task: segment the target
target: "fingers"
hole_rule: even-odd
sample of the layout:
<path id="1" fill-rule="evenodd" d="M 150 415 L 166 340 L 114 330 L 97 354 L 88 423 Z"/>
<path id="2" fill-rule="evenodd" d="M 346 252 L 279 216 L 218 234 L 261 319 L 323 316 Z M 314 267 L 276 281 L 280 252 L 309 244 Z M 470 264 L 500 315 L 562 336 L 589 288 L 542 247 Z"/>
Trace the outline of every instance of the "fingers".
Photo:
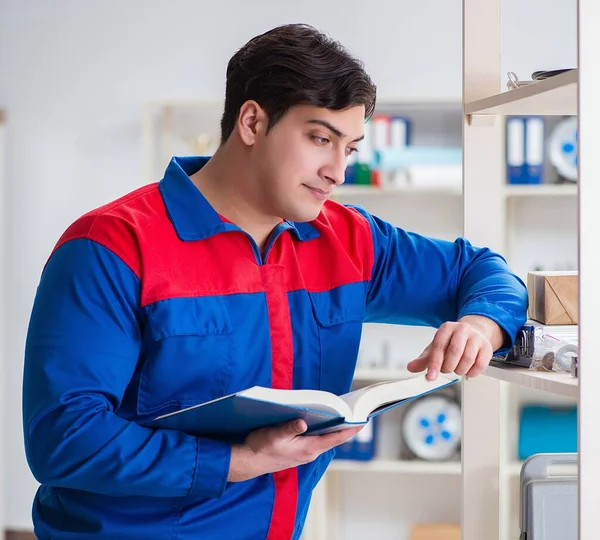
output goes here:
<path id="1" fill-rule="evenodd" d="M 419 357 L 407 364 L 408 371 L 416 373 L 427 370 L 427 380 L 434 381 L 440 373 L 450 373 L 454 372 L 458 375 L 472 377 L 481 374 L 488 365 L 493 353 L 493 349 L 489 340 L 470 324 L 449 322 L 443 324 L 436 333 L 432 342 Z"/>
<path id="2" fill-rule="evenodd" d="M 303 433 L 307 430 L 307 425 L 305 421 L 301 419 L 296 420 L 292 421 L 285 424 L 286 430 L 286 434 L 290 437 L 288 438 L 293 438 Z"/>
<path id="3" fill-rule="evenodd" d="M 329 448 L 336 446 L 345 442 L 351 438 L 363 429 L 363 425 L 355 427 L 341 430 L 341 431 L 323 435 L 320 436 L 322 444 Z"/>
<path id="4" fill-rule="evenodd" d="M 466 374 L 469 377 L 474 377 L 479 375 L 484 372 L 487 367 L 488 366 L 493 354 L 493 350 L 492 345 L 488 343 L 486 347 L 482 347 L 479 352 L 472 366 Z"/>
<path id="5" fill-rule="evenodd" d="M 421 356 L 416 359 L 411 361 L 407 365 L 407 371 L 414 373 L 418 373 L 424 371 L 427 367 L 428 361 L 428 357 L 423 357 Z"/>
<path id="6" fill-rule="evenodd" d="M 323 435 L 309 435 L 301 437 L 295 437 L 293 441 L 288 440 L 282 440 L 283 445 L 287 448 L 286 453 L 289 452 L 296 464 L 309 463 L 328 450 L 345 442 L 361 430 L 364 426 L 362 425 L 354 428 L 344 429 L 340 431 Z"/>
<path id="7" fill-rule="evenodd" d="M 437 331 L 431 344 L 429 347 L 429 359 L 427 365 L 427 379 L 430 381 L 437 379 L 443 364 L 446 352 L 451 340 L 453 333 L 453 329 L 451 325 L 443 324 Z"/>
<path id="8" fill-rule="evenodd" d="M 253 469 L 250 474 L 246 470 L 244 478 L 252 477 L 269 472 L 274 472 L 308 463 L 316 459 L 319 455 L 333 447 L 343 443 L 361 430 L 363 425 L 324 435 L 317 435 L 297 436 L 307 431 L 307 425 L 304 420 L 298 419 L 278 426 L 259 429 L 250 433 L 241 447 L 246 449 L 248 454 L 252 456 Z M 244 454 L 237 451 L 236 454 L 238 465 Z M 236 478 L 241 477 L 234 469 L 232 477 Z"/>
<path id="9" fill-rule="evenodd" d="M 474 362 L 478 351 L 477 345 L 469 341 L 469 337 L 468 332 L 457 330 L 452 333 L 450 341 L 443 358 L 443 362 L 440 369 L 441 373 L 452 373 L 457 369 L 460 363 L 462 368 L 463 362 L 470 362 L 465 372 L 469 369 Z M 465 355 L 468 351 L 468 357 Z"/>
<path id="10" fill-rule="evenodd" d="M 303 440 L 307 440 L 308 444 L 313 445 L 317 449 L 318 453 L 322 453 L 347 441 L 363 429 L 365 425 L 361 425 L 356 427 L 344 429 L 339 431 L 322 435 L 316 435 L 303 437 Z"/>
<path id="11" fill-rule="evenodd" d="M 307 425 L 305 421 L 301 419 L 296 419 L 277 426 L 266 429 L 271 431 L 271 435 L 276 439 L 280 439 L 288 441 L 291 440 L 305 432 L 307 429 Z"/>
<path id="12" fill-rule="evenodd" d="M 429 355 L 430 345 L 423 350 L 419 357 L 411 361 L 407 365 L 407 369 L 409 372 L 418 373 L 424 371 L 427 367 L 429 359 Z"/>
<path id="13" fill-rule="evenodd" d="M 457 375 L 463 376 L 467 374 L 471 368 L 475 363 L 480 350 L 480 344 L 477 343 L 476 340 L 469 340 L 466 344 L 462 353 L 460 360 L 452 369 L 452 371 L 445 371 L 445 373 L 450 373 L 453 371 L 455 371 Z"/>

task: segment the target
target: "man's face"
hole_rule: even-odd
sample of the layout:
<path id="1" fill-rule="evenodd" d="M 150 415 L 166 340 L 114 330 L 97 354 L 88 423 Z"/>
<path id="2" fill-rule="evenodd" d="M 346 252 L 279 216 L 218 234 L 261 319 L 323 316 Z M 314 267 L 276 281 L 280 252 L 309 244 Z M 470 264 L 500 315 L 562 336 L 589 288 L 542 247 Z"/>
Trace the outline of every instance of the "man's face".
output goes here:
<path id="1" fill-rule="evenodd" d="M 343 183 L 348 156 L 356 150 L 358 141 L 363 137 L 365 107 L 357 106 L 341 111 L 335 111 L 308 105 L 299 105 L 291 108 L 269 132 L 260 134 L 252 151 L 252 164 L 264 198 L 264 208 L 273 215 L 286 219 L 299 222 L 313 221 L 319 214 L 325 201 L 331 194 L 333 188 Z"/>

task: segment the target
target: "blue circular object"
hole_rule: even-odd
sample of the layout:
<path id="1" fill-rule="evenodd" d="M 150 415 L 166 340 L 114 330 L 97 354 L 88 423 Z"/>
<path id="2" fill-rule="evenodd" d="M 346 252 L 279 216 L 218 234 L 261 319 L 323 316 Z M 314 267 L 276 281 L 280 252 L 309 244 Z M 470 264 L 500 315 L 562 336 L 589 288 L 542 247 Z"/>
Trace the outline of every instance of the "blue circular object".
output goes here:
<path id="1" fill-rule="evenodd" d="M 567 180 L 575 182 L 578 177 L 578 126 L 576 117 L 569 117 L 559 122 L 551 134 L 549 142 L 549 155 L 551 162 L 561 176 Z"/>
<path id="2" fill-rule="evenodd" d="M 459 405 L 453 400 L 445 396 L 427 396 L 416 401 L 407 409 L 403 422 L 402 429 L 404 442 L 407 448 L 418 458 L 428 460 L 446 460 L 455 457 L 460 446 L 461 432 L 461 414 Z"/>

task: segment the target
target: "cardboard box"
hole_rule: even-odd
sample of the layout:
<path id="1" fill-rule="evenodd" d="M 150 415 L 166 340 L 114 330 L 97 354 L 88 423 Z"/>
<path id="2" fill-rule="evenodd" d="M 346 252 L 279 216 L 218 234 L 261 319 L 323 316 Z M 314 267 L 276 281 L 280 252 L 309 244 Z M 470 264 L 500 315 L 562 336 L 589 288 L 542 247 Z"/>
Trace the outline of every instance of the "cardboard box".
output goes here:
<path id="1" fill-rule="evenodd" d="M 578 324 L 578 294 L 579 290 L 578 283 L 578 271 L 569 272 L 528 272 L 527 285 L 529 297 L 529 318 L 546 325 L 573 325 Z"/>
<path id="2" fill-rule="evenodd" d="M 442 524 L 417 524 L 412 527 L 409 539 L 412 540 L 461 540 L 461 531 L 460 524 L 448 523 Z"/>

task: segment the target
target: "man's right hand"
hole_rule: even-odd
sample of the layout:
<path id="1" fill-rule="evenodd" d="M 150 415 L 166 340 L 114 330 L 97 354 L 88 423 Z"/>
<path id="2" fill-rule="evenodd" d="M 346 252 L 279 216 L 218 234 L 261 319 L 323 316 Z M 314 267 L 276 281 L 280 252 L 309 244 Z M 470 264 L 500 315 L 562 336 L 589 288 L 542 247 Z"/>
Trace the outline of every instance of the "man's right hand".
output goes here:
<path id="1" fill-rule="evenodd" d="M 238 482 L 250 479 L 264 474 L 271 473 L 298 466 L 312 461 L 326 451 L 345 442 L 361 430 L 365 426 L 360 426 L 322 435 L 312 435 L 300 436 L 308 429 L 304 420 L 294 420 L 280 426 L 263 428 L 250 433 L 243 444 L 233 446 L 228 481 L 233 482 Z"/>

